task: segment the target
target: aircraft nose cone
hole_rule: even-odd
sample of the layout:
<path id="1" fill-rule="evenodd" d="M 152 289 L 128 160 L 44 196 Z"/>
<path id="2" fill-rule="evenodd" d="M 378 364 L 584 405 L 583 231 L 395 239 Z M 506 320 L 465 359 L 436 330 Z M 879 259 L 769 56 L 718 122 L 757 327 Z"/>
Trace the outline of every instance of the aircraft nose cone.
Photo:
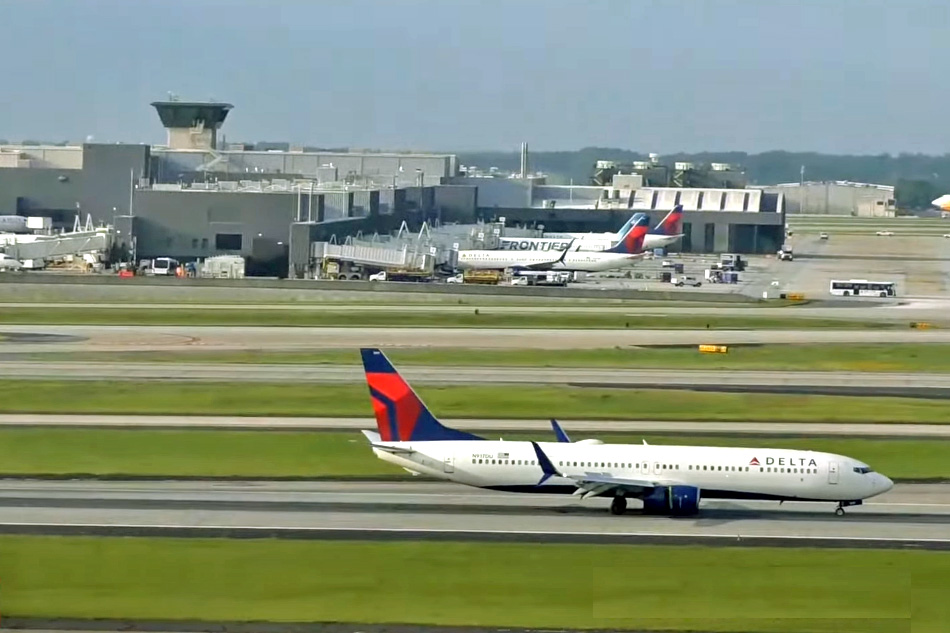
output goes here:
<path id="1" fill-rule="evenodd" d="M 888 491 L 892 489 L 895 483 L 889 478 L 885 476 L 881 475 L 879 482 L 880 491 L 883 493 Z"/>

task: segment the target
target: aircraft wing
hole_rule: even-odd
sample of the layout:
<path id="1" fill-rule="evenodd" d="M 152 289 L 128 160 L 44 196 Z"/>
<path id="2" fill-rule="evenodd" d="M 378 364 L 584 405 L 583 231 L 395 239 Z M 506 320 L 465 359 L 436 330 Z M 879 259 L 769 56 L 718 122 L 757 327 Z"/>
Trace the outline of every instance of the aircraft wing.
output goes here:
<path id="1" fill-rule="evenodd" d="M 551 476 L 555 476 L 572 480 L 578 488 L 574 494 L 586 498 L 597 496 L 619 490 L 632 493 L 638 497 L 659 486 L 670 485 L 681 483 L 673 480 L 647 477 L 641 478 L 614 477 L 608 473 L 587 472 L 582 475 L 568 475 L 559 472 L 537 443 L 531 442 L 544 475 L 539 485 Z"/>
<path id="2" fill-rule="evenodd" d="M 522 265 L 512 268 L 527 270 L 537 270 L 542 271 L 547 270 L 551 270 L 558 264 L 563 262 L 577 240 L 573 238 L 568 245 L 561 253 L 558 257 L 550 261 Z"/>
<path id="3" fill-rule="evenodd" d="M 568 476 L 578 487 L 574 494 L 579 495 L 584 499 L 602 495 L 620 490 L 631 493 L 633 497 L 638 497 L 659 486 L 672 485 L 680 482 L 664 479 L 614 477 L 607 473 L 586 473 L 581 476 Z"/>

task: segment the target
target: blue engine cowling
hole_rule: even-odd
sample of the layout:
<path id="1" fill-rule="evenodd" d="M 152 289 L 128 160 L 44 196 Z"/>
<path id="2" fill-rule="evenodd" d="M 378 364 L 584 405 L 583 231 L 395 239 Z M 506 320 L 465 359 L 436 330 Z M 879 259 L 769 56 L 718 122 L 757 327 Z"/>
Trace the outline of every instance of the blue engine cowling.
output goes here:
<path id="1" fill-rule="evenodd" d="M 680 516 L 694 515 L 698 512 L 701 495 L 700 489 L 692 486 L 676 485 L 655 488 L 649 496 L 643 498 L 644 509 L 647 514 L 666 514 Z"/>

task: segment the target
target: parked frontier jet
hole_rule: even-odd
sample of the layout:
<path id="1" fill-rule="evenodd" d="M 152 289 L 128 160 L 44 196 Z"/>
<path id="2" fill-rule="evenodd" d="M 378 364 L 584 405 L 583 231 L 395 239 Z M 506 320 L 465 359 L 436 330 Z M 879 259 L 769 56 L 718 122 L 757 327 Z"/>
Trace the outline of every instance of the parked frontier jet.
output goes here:
<path id="1" fill-rule="evenodd" d="M 946 194 L 939 197 L 932 201 L 931 205 L 932 204 L 937 207 L 938 207 L 944 211 L 950 211 L 950 194 Z"/>
<path id="2" fill-rule="evenodd" d="M 628 498 L 641 499 L 645 512 L 687 516 L 698 513 L 701 498 L 791 501 L 824 501 L 837 503 L 836 515 L 843 515 L 845 506 L 860 505 L 864 500 L 892 489 L 892 481 L 860 461 L 845 456 L 811 451 L 778 449 L 656 445 L 606 444 L 596 440 L 570 441 L 554 420 L 558 443 L 523 441 L 492 441 L 441 425 L 379 349 L 360 350 L 378 430 L 363 432 L 377 457 L 414 473 L 480 488 L 523 493 L 568 493 L 584 499 L 601 496 L 612 497 L 611 512 L 618 515 L 626 511 Z"/>
<path id="3" fill-rule="evenodd" d="M 640 212 L 633 215 L 617 233 L 545 233 L 543 238 L 501 238 L 501 248 L 511 250 L 563 250 L 570 239 L 577 239 L 577 249 L 584 251 L 600 251 L 608 249 L 617 243 L 620 239 L 638 219 L 647 214 Z M 644 250 L 665 247 L 683 237 L 682 222 L 683 205 L 676 205 L 644 238 Z"/>
<path id="4" fill-rule="evenodd" d="M 648 229 L 648 218 L 644 216 L 636 221 L 616 246 L 602 251 L 579 251 L 572 245 L 562 251 L 547 251 L 472 250 L 458 251 L 458 267 L 464 269 L 499 269 L 546 270 L 598 272 L 629 267 L 644 256 L 643 242 Z"/>

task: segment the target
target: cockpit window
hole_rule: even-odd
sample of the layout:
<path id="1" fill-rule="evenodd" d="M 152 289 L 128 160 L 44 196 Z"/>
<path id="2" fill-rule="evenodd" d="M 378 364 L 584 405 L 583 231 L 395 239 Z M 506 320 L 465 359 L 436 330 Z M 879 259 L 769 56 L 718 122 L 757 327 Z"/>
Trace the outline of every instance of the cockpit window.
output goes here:
<path id="1" fill-rule="evenodd" d="M 853 469 L 855 473 L 863 474 L 867 474 L 873 472 L 871 468 L 864 466 L 862 467 L 854 467 Z"/>

